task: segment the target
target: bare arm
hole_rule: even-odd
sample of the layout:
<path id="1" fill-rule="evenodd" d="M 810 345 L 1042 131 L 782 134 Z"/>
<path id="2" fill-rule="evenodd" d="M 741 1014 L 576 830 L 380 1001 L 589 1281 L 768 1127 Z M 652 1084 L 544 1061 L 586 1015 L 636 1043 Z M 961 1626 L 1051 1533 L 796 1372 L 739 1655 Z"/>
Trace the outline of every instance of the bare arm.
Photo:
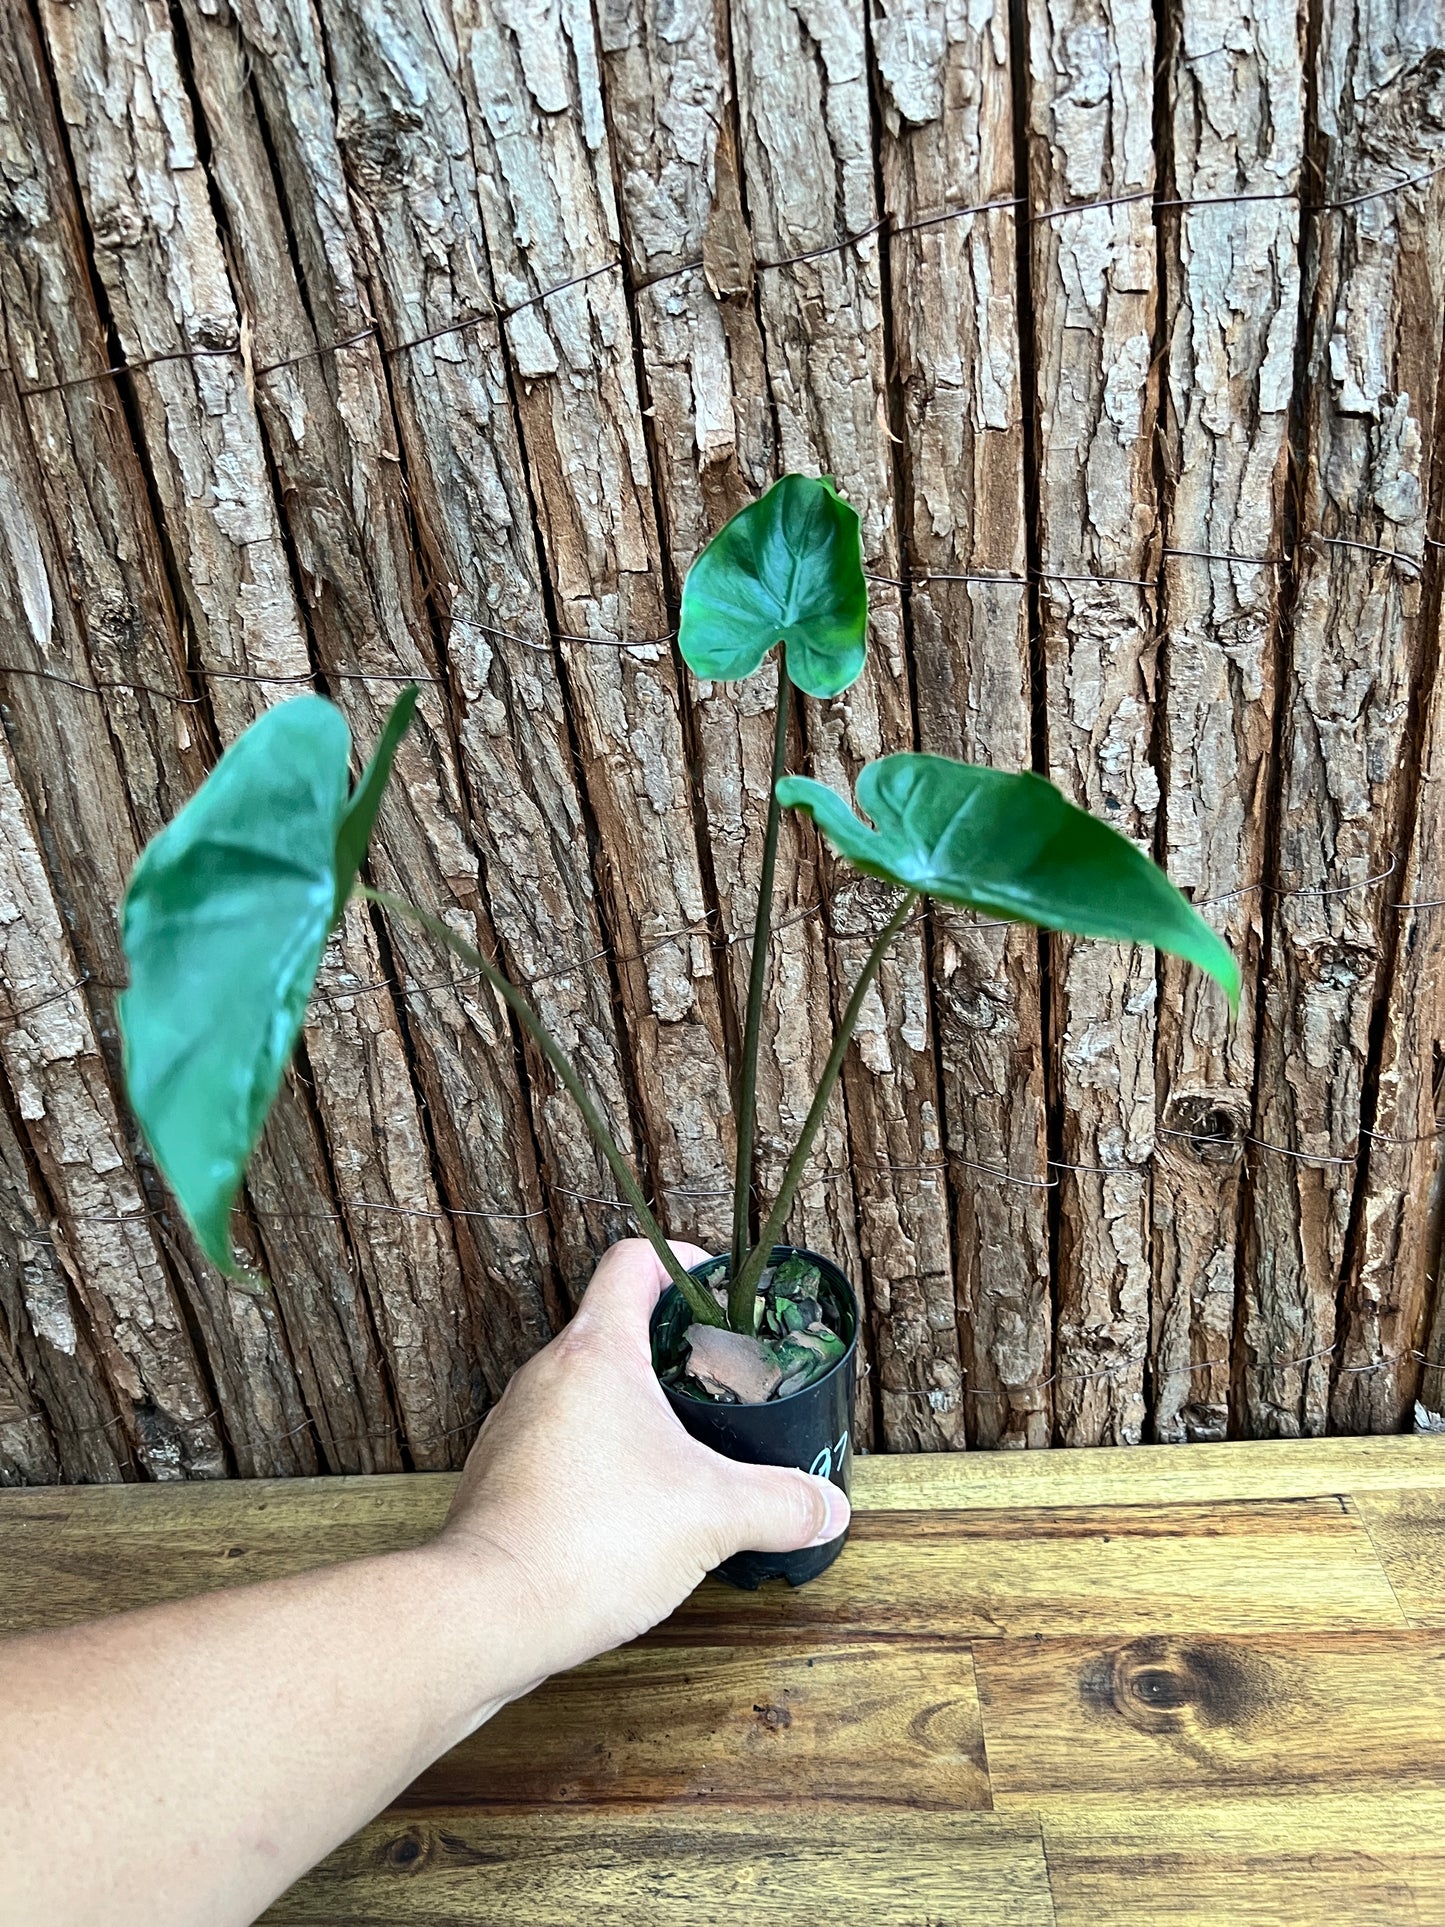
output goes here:
<path id="1" fill-rule="evenodd" d="M 730 1464 L 689 1439 L 673 1417 L 650 1368 L 646 1322 L 664 1279 L 656 1256 L 638 1239 L 608 1252 L 572 1325 L 516 1377 L 476 1441 L 443 1534 L 430 1545 L 0 1645 L 0 1918 L 19 1927 L 160 1927 L 246 1923 L 327 1851 L 365 1822 L 434 1758 L 547 1676 L 636 1636 L 667 1615 L 717 1562 L 742 1547 L 783 1551 L 836 1536 L 848 1517 L 842 1493 L 800 1473 Z M 705 1254 L 677 1247 L 689 1264 Z"/>

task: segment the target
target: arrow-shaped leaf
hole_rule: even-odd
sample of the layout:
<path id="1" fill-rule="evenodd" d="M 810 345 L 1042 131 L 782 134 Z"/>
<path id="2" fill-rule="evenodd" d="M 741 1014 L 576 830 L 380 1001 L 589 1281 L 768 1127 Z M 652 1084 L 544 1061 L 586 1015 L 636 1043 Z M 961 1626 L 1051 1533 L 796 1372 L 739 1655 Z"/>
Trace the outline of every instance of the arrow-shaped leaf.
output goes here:
<path id="1" fill-rule="evenodd" d="M 696 676 L 714 680 L 738 680 L 753 673 L 776 643 L 783 642 L 789 679 L 808 694 L 823 698 L 837 696 L 859 677 L 866 657 L 867 600 L 858 515 L 838 494 L 830 479 L 787 475 L 725 525 L 696 560 L 684 583 L 678 647 Z"/>
<path id="2" fill-rule="evenodd" d="M 229 1232 L 230 1210 L 301 1029 L 327 936 L 339 916 L 362 858 L 387 770 L 416 700 L 412 688 L 395 705 L 376 755 L 354 795 L 348 795 L 349 729 L 339 709 L 319 696 L 304 696 L 270 709 L 231 746 L 197 794 L 145 849 L 131 877 L 122 912 L 122 939 L 131 981 L 119 1001 L 127 1093 L 148 1144 L 208 1257 L 229 1275 L 235 1271 Z"/>
<path id="3" fill-rule="evenodd" d="M 1225 944 L 1154 864 L 1113 828 L 1069 803 L 1055 786 L 1033 773 L 1012 774 L 927 755 L 899 753 L 867 765 L 857 780 L 857 800 L 873 824 L 862 822 L 834 791 L 808 778 L 784 777 L 778 787 L 781 802 L 809 813 L 833 845 L 855 868 L 899 885 L 994 915 L 1090 937 L 1152 944 L 1196 963 L 1218 980 L 1235 1006 L 1239 995 L 1239 969 Z"/>

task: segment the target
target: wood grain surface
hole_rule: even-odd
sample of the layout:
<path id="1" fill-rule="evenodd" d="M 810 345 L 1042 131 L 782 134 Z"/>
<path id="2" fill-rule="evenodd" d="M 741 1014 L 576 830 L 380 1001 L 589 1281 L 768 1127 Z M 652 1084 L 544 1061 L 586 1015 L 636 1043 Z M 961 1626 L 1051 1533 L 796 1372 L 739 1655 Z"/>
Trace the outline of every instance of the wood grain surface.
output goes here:
<path id="1" fill-rule="evenodd" d="M 654 1635 L 546 1684 L 429 1768 L 395 1803 L 276 1904 L 267 1920 L 335 1927 L 380 1923 L 722 1927 L 743 1912 L 793 1927 L 1241 1927 L 1440 1927 L 1445 1906 L 1445 1441 L 1417 1437 L 1049 1454 L 1050 1491 L 1027 1453 L 859 1459 L 853 1539 L 833 1571 L 806 1589 L 740 1594 L 709 1583 Z M 418 1475 L 185 1486 L 58 1488 L 0 1493 L 0 1630 L 18 1631 L 420 1542 L 444 1517 L 452 1479 Z"/>

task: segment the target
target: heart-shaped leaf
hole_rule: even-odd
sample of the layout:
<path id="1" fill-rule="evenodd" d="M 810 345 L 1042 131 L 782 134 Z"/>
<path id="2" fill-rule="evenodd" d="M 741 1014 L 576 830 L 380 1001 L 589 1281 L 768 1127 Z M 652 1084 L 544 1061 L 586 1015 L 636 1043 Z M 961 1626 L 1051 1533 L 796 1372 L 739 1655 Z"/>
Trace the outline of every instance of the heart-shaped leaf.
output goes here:
<path id="1" fill-rule="evenodd" d="M 1013 774 L 921 754 L 896 754 L 868 764 L 857 779 L 857 798 L 873 825 L 860 820 L 834 791 L 810 779 L 792 776 L 779 782 L 779 801 L 808 812 L 837 850 L 859 871 L 1000 917 L 1091 937 L 1147 943 L 1189 959 L 1217 979 L 1235 1007 L 1239 992 L 1239 971 L 1229 949 L 1157 867 L 1112 827 L 1072 805 L 1053 784 L 1030 772 Z"/>
<path id="2" fill-rule="evenodd" d="M 839 496 L 831 480 L 790 474 L 730 520 L 708 544 L 687 575 L 683 593 L 678 647 L 695 675 L 712 680 L 738 680 L 753 673 L 776 643 L 784 644 L 787 675 L 797 687 L 820 699 L 837 696 L 858 678 L 866 658 L 867 598 L 858 513 Z"/>
<path id="3" fill-rule="evenodd" d="M 341 711 L 320 696 L 303 696 L 266 711 L 230 748 L 197 794 L 143 852 L 129 883 L 122 914 L 122 939 L 131 982 L 118 1001 L 128 1096 L 149 1145 L 208 1257 L 230 1276 L 235 1270 L 229 1231 L 229 1212 L 300 1032 L 327 936 L 339 917 L 360 863 L 395 747 L 416 703 L 410 688 L 394 707 L 376 754 L 354 796 L 347 793 L 351 735 Z"/>

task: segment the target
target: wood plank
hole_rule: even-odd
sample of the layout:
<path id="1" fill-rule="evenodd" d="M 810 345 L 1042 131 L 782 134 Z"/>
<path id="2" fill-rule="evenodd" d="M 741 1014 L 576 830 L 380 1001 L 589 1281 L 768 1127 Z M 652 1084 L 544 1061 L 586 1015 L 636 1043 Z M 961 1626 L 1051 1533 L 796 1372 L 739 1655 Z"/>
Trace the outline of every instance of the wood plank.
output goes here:
<path id="1" fill-rule="evenodd" d="M 1049 1809 L 1043 1818 L 1045 1845 L 1059 1927 L 1277 1927 L 1318 1927 L 1321 1922 L 1348 1923 L 1348 1927 L 1431 1927 L 1445 1916 L 1445 1800 L 1434 1791 L 1404 1795 L 1160 1806 L 1139 1797 L 1112 1808 Z"/>
<path id="2" fill-rule="evenodd" d="M 0 1632 L 69 1621 L 206 1588 L 297 1571 L 332 1560 L 419 1543 L 440 1526 L 454 1487 L 452 1474 L 230 1482 L 184 1486 L 76 1487 L 7 1491 L 0 1500 Z M 1197 1544 L 1211 1501 L 1309 1500 L 1343 1492 L 1403 1495 L 1399 1517 L 1424 1521 L 1414 1538 L 1421 1560 L 1430 1557 L 1429 1529 L 1445 1485 L 1445 1438 L 1401 1437 L 1096 1451 L 859 1458 L 854 1469 L 855 1542 L 841 1571 L 848 1576 L 859 1560 L 892 1591 L 865 1530 L 871 1515 L 885 1513 L 895 1538 L 910 1514 L 940 1507 L 970 1513 L 967 1543 L 976 1549 L 998 1531 L 1015 1569 L 1029 1561 L 1015 1524 L 991 1525 L 990 1516 L 1014 1511 L 1056 1522 L 1100 1508 L 1085 1530 L 1098 1531 L 1111 1503 L 1117 1533 L 1136 1519 L 1155 1532 L 1181 1506 L 1178 1535 Z M 1399 1584 L 1399 1557 L 1391 1540 L 1377 1540 L 1381 1556 Z M 1357 1503 L 1373 1533 L 1382 1529 L 1363 1496 Z M 862 1576 L 853 1591 L 867 1622 L 866 1584 Z M 792 1598 L 803 1605 L 819 1592 L 816 1586 Z"/>
<path id="3" fill-rule="evenodd" d="M 1371 1493 L 1358 1499 L 1360 1515 L 1409 1623 L 1415 1626 L 1445 1627 L 1445 1490 L 1439 1489 Z"/>
<path id="4" fill-rule="evenodd" d="M 1240 1499 L 1285 1499 L 1445 1486 L 1445 1436 L 1404 1435 L 1314 1440 L 1237 1442 L 1211 1446 L 1065 1449 L 1038 1455 L 1009 1451 L 962 1455 L 861 1455 L 853 1461 L 852 1496 L 855 1511 L 966 1510 L 1125 1505 Z M 192 1519 L 247 1520 L 270 1532 L 312 1531 L 320 1521 L 354 1515 L 378 1533 L 424 1531 L 441 1522 L 456 1482 L 454 1473 L 254 1481 L 240 1480 L 171 1492 L 143 1486 L 115 1494 L 85 1486 L 7 1494 L 0 1506 L 0 1523 L 19 1523 L 34 1514 L 92 1522 L 96 1531 L 117 1516 L 128 1530 L 190 1530 Z"/>
<path id="5" fill-rule="evenodd" d="M 846 1555 L 827 1576 L 796 1592 L 773 1586 L 753 1596 L 706 1584 L 668 1625 L 683 1643 L 817 1629 L 957 1638 L 1079 1632 L 1228 1631 L 1299 1626 L 1338 1628 L 1399 1625 L 1404 1621 L 1362 1524 L 1345 1500 L 1324 1498 L 1223 1504 L 957 1512 L 860 1511 Z M 329 1498 L 325 1481 L 303 1482 L 304 1496 L 258 1485 L 255 1504 L 239 1511 L 223 1504 L 207 1513 L 147 1505 L 144 1491 L 126 1490 L 117 1510 L 98 1507 L 69 1491 L 6 1494 L 0 1519 L 20 1524 L 1 1541 L 9 1569 L 0 1602 L 0 1629 L 49 1624 L 420 1541 L 440 1523 L 448 1483 L 438 1478 L 419 1505 L 406 1498 L 407 1480 L 387 1481 L 393 1492 L 359 1508 L 349 1497 Z"/>
<path id="6" fill-rule="evenodd" d="M 1235 1499 L 1286 1499 L 1445 1487 L 1445 1437 L 1411 1436 L 1231 1443 L 1213 1446 L 1061 1450 L 1042 1455 L 1014 1452 L 861 1456 L 854 1460 L 852 1496 L 856 1512 L 946 1509 L 974 1511 L 1148 1505 Z M 404 1474 L 381 1477 L 210 1482 L 174 1490 L 142 1485 L 116 1492 L 85 1486 L 9 1491 L 0 1500 L 0 1532 L 46 1531 L 102 1535 L 118 1550 L 133 1535 L 162 1540 L 195 1536 L 202 1543 L 248 1539 L 303 1567 L 334 1531 L 355 1532 L 357 1550 L 377 1551 L 416 1542 L 441 1524 L 456 1481 L 453 1474 Z"/>
<path id="7" fill-rule="evenodd" d="M 452 1476 L 415 1476 L 187 1485 L 182 1489 L 138 1485 L 115 1488 L 46 1488 L 0 1495 L 0 1635 L 64 1624 L 207 1590 L 285 1575 L 332 1562 L 421 1543 L 440 1526 L 454 1485 Z M 203 1491 L 216 1494 L 217 1504 L 196 1503 Z"/>
<path id="8" fill-rule="evenodd" d="M 1063 1802 L 1121 1801 L 1142 1787 L 1151 1799 L 1227 1797 L 1251 1801 L 1310 1790 L 1390 1790 L 1408 1782 L 1445 1783 L 1445 1631 L 1255 1634 L 1246 1639 L 1151 1634 L 1126 1642 L 1069 1639 L 979 1642 L 976 1661 L 994 1803 L 1038 1807 Z"/>
<path id="9" fill-rule="evenodd" d="M 1445 1484 L 1445 1436 L 1387 1436 L 1299 1441 L 1238 1442 L 1193 1446 L 1184 1452 L 1173 1446 L 1061 1450 L 1044 1455 L 1014 1452 L 981 1453 L 967 1458 L 912 1455 L 862 1457 L 853 1466 L 853 1502 L 858 1509 L 1163 1504 L 1184 1500 L 1201 1503 L 1216 1499 L 1293 1498 Z"/>
<path id="10" fill-rule="evenodd" d="M 387 1814 L 341 1848 L 262 1917 L 274 1926 L 308 1927 L 464 1922 L 470 1927 L 629 1927 L 657 1921 L 672 1927 L 714 1927 L 746 1917 L 776 1927 L 920 1927 L 1053 1927 L 1054 1916 L 1037 1823 L 1026 1818 L 835 1807 L 819 1812 L 768 1809 L 611 1809 L 603 1816 L 554 1808 L 526 1811 L 457 1809 L 415 1817 Z"/>
<path id="11" fill-rule="evenodd" d="M 793 1594 L 771 1587 L 749 1596 L 707 1583 L 667 1623 L 667 1635 L 686 1641 L 813 1627 L 872 1634 L 926 1634 L 980 1639 L 1056 1634 L 1228 1633 L 1258 1630 L 1388 1628 L 1406 1623 L 1359 1518 L 1343 1498 L 1104 1509 L 859 1514 L 845 1555 L 827 1574 Z"/>
<path id="12" fill-rule="evenodd" d="M 960 1641 L 920 1642 L 795 1643 L 688 1648 L 645 1640 L 548 1682 L 435 1763 L 395 1803 L 399 1809 L 484 1803 L 574 1805 L 600 1802 L 763 1801 L 841 1802 L 984 1810 L 991 1806 L 981 1718 L 970 1650 Z"/>

